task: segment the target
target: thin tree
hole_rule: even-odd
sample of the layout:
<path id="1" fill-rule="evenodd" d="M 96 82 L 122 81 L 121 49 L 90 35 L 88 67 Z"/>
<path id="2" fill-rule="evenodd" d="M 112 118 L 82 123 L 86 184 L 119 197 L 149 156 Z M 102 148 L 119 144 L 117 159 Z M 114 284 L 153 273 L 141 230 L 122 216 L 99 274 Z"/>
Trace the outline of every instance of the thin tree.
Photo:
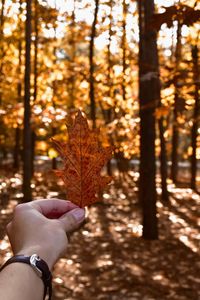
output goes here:
<path id="1" fill-rule="evenodd" d="M 70 63 L 69 68 L 70 80 L 68 80 L 69 99 L 68 104 L 68 109 L 73 109 L 75 106 L 74 101 L 75 103 L 75 93 L 76 81 L 76 77 L 74 67 L 76 56 L 76 13 L 76 2 L 77 1 L 73 0 L 73 8 L 70 25 L 70 36 L 69 41 L 68 41 L 71 47 L 70 48 Z"/>
<path id="2" fill-rule="evenodd" d="M 3 31 L 4 27 L 4 23 L 5 17 L 4 19 L 5 9 L 5 0 L 2 0 L 1 4 L 0 19 L 0 105 L 2 105 L 3 87 L 3 71 L 4 59 L 3 59 L 5 55 L 4 42 L 4 35 Z M 6 158 L 7 154 L 7 152 L 3 145 L 0 145 L 0 149 L 3 153 L 4 158 Z M 1 120 L 0 121 L 0 125 L 3 124 Z M 5 137 L 6 139 L 6 135 L 5 133 Z M 1 165 L 1 160 L 0 163 Z"/>
<path id="3" fill-rule="evenodd" d="M 112 29 L 113 25 L 113 0 L 110 0 L 108 4 L 110 11 L 108 16 L 109 20 L 108 33 L 108 42 L 106 52 L 106 60 L 107 66 L 106 64 L 107 70 L 106 75 L 105 80 L 106 78 L 106 96 L 108 99 L 112 99 L 113 97 L 113 62 L 111 50 L 112 37 L 113 33 Z M 112 118 L 112 112 L 113 108 L 108 104 L 110 106 L 105 109 L 101 101 L 100 100 L 100 105 L 102 112 L 104 118 L 105 124 L 109 124 L 111 122 Z"/>
<path id="4" fill-rule="evenodd" d="M 18 40 L 18 77 L 19 77 L 17 85 L 17 93 L 18 103 L 21 103 L 22 101 L 22 83 L 21 79 L 22 71 L 22 23 L 21 19 L 22 13 L 22 0 L 20 0 L 19 5 L 19 30 L 18 35 L 19 33 Z M 20 135 L 20 126 L 17 122 L 17 126 L 15 130 L 15 140 L 14 153 L 13 158 L 14 158 L 13 162 L 13 166 L 14 170 L 18 170 L 19 168 L 20 140 L 21 136 Z"/>
<path id="5" fill-rule="evenodd" d="M 38 0 L 34 0 L 34 28 L 35 32 L 34 47 L 34 59 L 33 68 L 34 76 L 33 95 L 33 102 L 36 103 L 37 99 L 37 95 L 38 85 L 37 80 L 38 82 L 38 45 L 39 35 L 38 12 Z M 32 174 L 34 174 L 34 164 L 35 154 L 35 150 L 36 134 L 34 128 L 32 128 Z"/>
<path id="6" fill-rule="evenodd" d="M 124 102 L 126 99 L 126 78 L 127 60 L 127 40 L 126 27 L 127 9 L 127 5 L 126 0 L 123 0 L 123 12 L 122 29 L 122 65 L 123 69 L 122 76 L 122 95 Z"/>
<path id="7" fill-rule="evenodd" d="M 109 35 L 108 39 L 107 52 L 107 62 L 108 66 L 107 73 L 107 77 L 108 93 L 107 95 L 110 100 L 113 96 L 112 89 L 112 80 L 113 74 L 112 63 L 113 65 L 112 58 L 111 49 L 112 37 L 113 15 L 112 17 L 113 12 L 113 0 L 110 0 L 109 4 L 110 8 L 109 21 L 109 31 L 108 29 Z M 111 122 L 112 109 L 110 107 L 108 110 L 106 121 L 107 124 Z"/>
<path id="8" fill-rule="evenodd" d="M 0 106 L 2 103 L 2 86 L 3 70 L 3 58 L 5 53 L 4 52 L 4 36 L 3 32 L 4 26 L 5 17 L 4 19 L 5 7 L 5 0 L 2 0 L 1 8 L 0 21 Z"/>
<path id="9" fill-rule="evenodd" d="M 95 51 L 94 43 L 96 35 L 96 27 L 98 15 L 99 5 L 99 0 L 95 0 L 94 21 L 93 19 L 93 21 L 91 31 L 90 43 L 89 48 L 89 62 L 90 68 L 89 73 L 89 77 L 90 93 L 89 91 L 90 99 L 90 113 L 92 121 L 93 127 L 94 129 L 96 126 L 96 112 L 95 93 L 95 80 L 94 73 L 95 69 L 94 56 L 94 49 Z"/>
<path id="10" fill-rule="evenodd" d="M 191 134 L 191 144 L 192 148 L 191 165 L 191 188 L 195 190 L 197 189 L 196 183 L 197 169 L 197 145 L 198 129 L 198 125 L 200 113 L 200 101 L 199 96 L 200 76 L 198 60 L 198 49 L 197 45 L 192 48 L 193 72 L 193 76 L 195 88 L 194 94 L 195 102 L 194 110 L 193 115 L 193 124 Z"/>
<path id="11" fill-rule="evenodd" d="M 161 180 L 162 196 L 162 200 L 165 200 L 163 201 L 168 202 L 169 200 L 169 193 L 167 187 L 167 179 L 168 175 L 167 160 L 166 148 L 166 144 L 164 136 L 164 124 L 163 126 L 164 119 L 165 118 L 161 117 L 158 122 L 159 129 L 160 143 L 160 168 Z M 161 104 L 161 98 L 160 100 L 160 106 Z"/>
<path id="12" fill-rule="evenodd" d="M 171 161 L 172 159 L 171 172 L 171 176 L 172 180 L 176 183 L 177 182 L 178 164 L 178 154 L 179 138 L 178 125 L 179 103 L 180 99 L 179 95 L 180 91 L 178 86 L 179 72 L 179 68 L 181 56 L 181 47 L 182 49 L 181 40 L 181 30 L 182 26 L 180 21 L 178 21 L 177 30 L 176 44 L 175 55 L 175 65 L 174 86 L 175 91 L 174 98 L 174 106 L 173 113 L 174 121 L 173 119 L 172 138 L 172 156 Z"/>
<path id="13" fill-rule="evenodd" d="M 34 103 L 36 102 L 37 98 L 37 92 L 38 84 L 37 86 L 38 74 L 38 41 L 39 37 L 38 16 L 38 0 L 34 0 L 34 8 L 35 12 L 34 17 L 34 27 L 35 31 L 34 48 L 34 90 L 33 95 Z"/>
<path id="14" fill-rule="evenodd" d="M 139 46 L 139 90 L 140 112 L 140 117 L 141 121 L 140 126 L 140 170 L 139 193 L 140 202 L 142 203 L 143 219 L 143 237 L 147 239 L 158 239 L 158 232 L 156 208 L 156 186 L 155 177 L 156 173 L 155 160 L 155 110 L 159 96 L 159 91 L 160 89 L 159 82 L 157 48 L 157 32 L 150 26 L 154 10 L 154 1 L 138 0 L 139 14 L 139 33 L 140 37 Z"/>
<path id="15" fill-rule="evenodd" d="M 2 0 L 1 8 L 0 21 L 0 35 L 2 39 L 3 32 L 4 20 L 4 16 L 5 4 L 5 0 Z"/>
<path id="16" fill-rule="evenodd" d="M 113 71 L 112 70 L 112 61 L 111 50 L 112 34 L 113 16 L 112 17 L 113 9 L 113 0 L 110 0 L 109 4 L 110 8 L 109 21 L 110 19 L 109 28 L 109 36 L 108 40 L 109 40 L 107 47 L 107 61 L 108 65 L 107 76 L 108 94 L 108 98 L 110 99 L 113 97 L 112 84 Z M 105 123 L 108 124 L 112 121 L 112 107 L 109 107 L 106 112 L 107 112 L 105 116 Z M 110 177 L 112 174 L 112 170 L 111 161 L 108 161 L 107 166 L 107 172 Z M 113 144 L 112 137 L 110 133 L 109 137 L 110 143 Z"/>
<path id="17" fill-rule="evenodd" d="M 31 9 L 32 0 L 26 0 L 26 16 L 25 35 L 25 39 L 26 43 L 25 48 L 25 65 L 24 88 L 24 117 L 23 152 L 23 186 L 24 202 L 32 200 L 31 184 L 32 172 L 32 157 L 31 152 L 32 154 L 31 139 L 31 123 L 30 125 L 31 112 L 30 99 L 31 95 L 30 91 L 31 63 L 31 32 L 32 30 L 31 25 L 32 7 Z"/>
<path id="18" fill-rule="evenodd" d="M 53 67 L 54 71 L 57 65 L 57 27 L 56 23 L 57 17 L 57 5 L 56 0 L 54 2 L 54 7 L 56 14 L 56 20 L 55 20 L 53 28 L 54 28 L 54 36 L 53 41 L 54 39 L 53 54 Z M 52 99 L 52 106 L 54 109 L 55 112 L 56 110 L 56 99 L 58 95 L 57 94 L 57 82 L 56 78 L 55 78 L 52 83 L 52 88 L 53 92 Z M 52 160 L 52 169 L 56 169 L 57 167 L 57 162 L 56 157 L 53 157 Z M 52 136 L 55 136 L 57 132 L 57 129 L 53 122 L 52 124 Z"/>

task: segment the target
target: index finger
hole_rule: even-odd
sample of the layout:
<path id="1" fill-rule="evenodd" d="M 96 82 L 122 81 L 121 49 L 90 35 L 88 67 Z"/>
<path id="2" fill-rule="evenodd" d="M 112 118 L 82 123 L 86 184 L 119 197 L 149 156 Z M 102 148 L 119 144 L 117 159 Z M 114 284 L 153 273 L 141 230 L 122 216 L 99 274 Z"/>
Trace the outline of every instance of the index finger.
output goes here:
<path id="1" fill-rule="evenodd" d="M 32 207 L 45 216 L 56 217 L 58 217 L 67 212 L 73 209 L 78 207 L 78 206 L 69 201 L 65 200 L 57 199 L 53 198 L 55 199 L 47 199 L 35 200 L 29 204 L 32 206 Z"/>

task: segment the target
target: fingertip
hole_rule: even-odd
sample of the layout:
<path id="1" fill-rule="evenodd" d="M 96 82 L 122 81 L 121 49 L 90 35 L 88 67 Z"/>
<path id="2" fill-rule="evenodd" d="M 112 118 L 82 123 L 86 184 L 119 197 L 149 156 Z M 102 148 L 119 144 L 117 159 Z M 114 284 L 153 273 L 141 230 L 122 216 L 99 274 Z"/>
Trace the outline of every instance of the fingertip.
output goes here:
<path id="1" fill-rule="evenodd" d="M 85 218 L 85 209 L 81 208 L 76 208 L 72 210 L 71 210 L 59 218 L 59 220 L 62 224 L 64 228 L 64 229 L 67 233 L 75 231 L 76 229 L 80 227 L 80 225 L 84 222 Z"/>
<path id="2" fill-rule="evenodd" d="M 71 212 L 70 210 L 70 214 L 74 216 L 75 220 L 79 223 L 82 223 L 80 222 L 84 221 L 85 217 L 85 209 L 83 208 L 77 208 L 73 209 Z"/>

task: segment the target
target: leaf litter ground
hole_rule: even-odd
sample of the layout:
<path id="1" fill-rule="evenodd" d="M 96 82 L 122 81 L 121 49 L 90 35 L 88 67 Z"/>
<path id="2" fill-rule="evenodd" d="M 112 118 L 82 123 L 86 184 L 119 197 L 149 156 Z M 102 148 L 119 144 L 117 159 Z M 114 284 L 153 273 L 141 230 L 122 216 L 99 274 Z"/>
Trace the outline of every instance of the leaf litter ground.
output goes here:
<path id="1" fill-rule="evenodd" d="M 169 186 L 171 194 L 170 203 L 166 205 L 162 202 L 158 201 L 159 227 L 160 237 L 159 241 L 146 241 L 141 238 L 141 210 L 137 200 L 137 174 L 132 172 L 116 177 L 114 181 L 101 196 L 102 202 L 96 204 L 89 209 L 89 218 L 79 232 L 74 233 L 70 238 L 70 244 L 67 255 L 58 262 L 54 271 L 54 300 L 143 300 L 163 300 L 167 299 L 174 300 L 200 300 L 200 279 L 199 240 L 198 213 L 200 196 L 188 188 Z M 2 173 L 0 179 L 1 194 L 0 243 L 0 264 L 10 256 L 9 242 L 5 236 L 5 225 L 11 218 L 13 208 L 22 197 L 20 192 L 21 184 L 21 176 L 17 174 L 11 178 Z M 48 197 L 64 197 L 57 191 L 61 189 L 56 184 L 54 176 L 37 172 L 33 185 L 35 198 Z"/>

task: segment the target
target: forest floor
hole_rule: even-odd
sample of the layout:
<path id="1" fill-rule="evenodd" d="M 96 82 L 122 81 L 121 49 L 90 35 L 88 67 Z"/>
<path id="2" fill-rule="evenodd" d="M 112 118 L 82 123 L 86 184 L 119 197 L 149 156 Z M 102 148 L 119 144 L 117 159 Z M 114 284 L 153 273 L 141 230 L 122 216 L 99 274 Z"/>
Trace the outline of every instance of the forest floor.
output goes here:
<path id="1" fill-rule="evenodd" d="M 141 209 L 137 199 L 138 190 L 137 186 L 138 172 L 129 172 L 120 177 L 116 176 L 115 180 L 102 195 L 102 201 L 90 207 L 87 221 L 81 229 L 70 237 L 70 244 L 66 257 L 62 258 L 57 264 L 54 271 L 54 290 L 53 300 L 158 300 L 200 300 L 200 258 L 199 254 L 200 244 L 200 239 L 198 219 L 200 196 L 182 184 L 181 187 L 175 187 L 172 183 L 168 186 L 170 193 L 170 203 L 164 203 L 160 200 L 158 201 L 159 231 L 159 240 L 148 241 L 141 238 L 142 227 L 141 222 Z M 21 199 L 21 174 L 9 175 L 9 169 L 0 172 L 0 199 L 1 203 L 0 222 L 0 264 L 10 256 L 10 247 L 5 232 L 5 226 L 11 218 L 13 208 Z M 35 199 L 47 197 L 65 197 L 61 192 L 63 184 L 57 183 L 54 176 L 50 173 L 36 172 L 33 185 Z M 161 190 L 158 186 L 158 195 Z"/>

